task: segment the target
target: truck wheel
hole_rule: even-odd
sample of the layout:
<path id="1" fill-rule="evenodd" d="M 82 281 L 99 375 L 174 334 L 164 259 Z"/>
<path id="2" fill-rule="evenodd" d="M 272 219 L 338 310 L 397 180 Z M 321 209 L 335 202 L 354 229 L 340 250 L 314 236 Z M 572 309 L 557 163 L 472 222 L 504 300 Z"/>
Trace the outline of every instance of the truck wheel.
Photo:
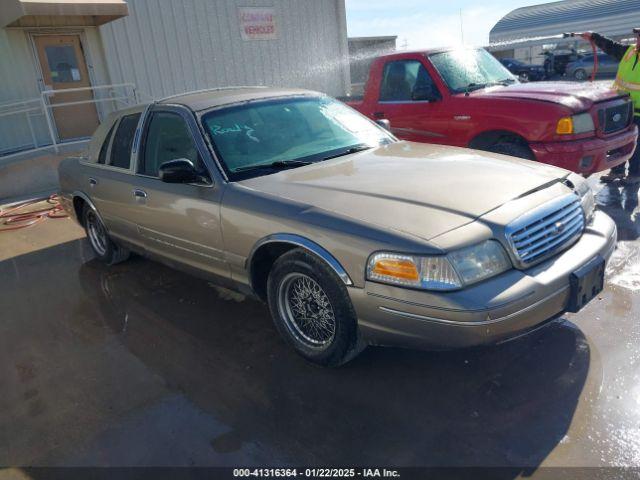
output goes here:
<path id="1" fill-rule="evenodd" d="M 105 227 L 97 214 L 89 205 L 85 204 L 83 211 L 83 223 L 89 243 L 98 259 L 109 265 L 113 265 L 124 261 L 128 259 L 130 255 L 130 251 L 114 243 L 109 236 Z"/>
<path id="2" fill-rule="evenodd" d="M 267 287 L 269 308 L 276 327 L 282 336 L 298 353 L 311 362 L 325 366 L 339 366 L 349 361 L 364 349 L 364 343 L 358 341 L 357 317 L 345 287 L 336 274 L 324 263 L 302 249 L 294 249 L 281 256 L 274 264 L 268 278 Z"/>
<path id="3" fill-rule="evenodd" d="M 583 81 L 587 78 L 587 74 L 585 70 L 580 68 L 580 69 L 575 70 L 574 74 L 574 78 L 579 81 Z"/>
<path id="4" fill-rule="evenodd" d="M 528 146 L 519 143 L 507 142 L 500 142 L 502 143 L 497 143 L 489 147 L 487 150 L 491 152 L 502 154 L 525 159 L 531 160 L 535 160 L 535 156 Z"/>

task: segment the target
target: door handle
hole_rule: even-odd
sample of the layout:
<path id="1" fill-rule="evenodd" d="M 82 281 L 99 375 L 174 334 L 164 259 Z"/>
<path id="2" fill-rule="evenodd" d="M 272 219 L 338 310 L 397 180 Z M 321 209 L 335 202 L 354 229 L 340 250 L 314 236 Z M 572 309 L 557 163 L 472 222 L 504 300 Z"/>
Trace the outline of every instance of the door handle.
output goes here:
<path id="1" fill-rule="evenodd" d="M 374 112 L 373 115 L 376 118 L 380 119 L 385 117 L 385 113 L 383 112 Z"/>
<path id="2" fill-rule="evenodd" d="M 147 197 L 147 193 L 143 190 L 139 189 L 134 189 L 133 191 L 133 195 L 138 198 L 145 198 Z"/>
<path id="3" fill-rule="evenodd" d="M 94 178 L 91 177 L 88 179 L 89 185 L 93 187 L 93 186 L 97 185 L 98 181 Z"/>

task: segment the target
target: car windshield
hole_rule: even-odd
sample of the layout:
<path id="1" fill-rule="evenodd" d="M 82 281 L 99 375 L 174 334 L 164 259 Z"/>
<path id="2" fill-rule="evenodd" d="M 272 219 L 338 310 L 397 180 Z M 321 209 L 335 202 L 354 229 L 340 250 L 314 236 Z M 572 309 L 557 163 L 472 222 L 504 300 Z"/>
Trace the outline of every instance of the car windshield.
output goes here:
<path id="1" fill-rule="evenodd" d="M 517 79 L 494 57 L 484 49 L 469 49 L 462 48 L 429 55 L 431 61 L 436 68 L 451 91 L 458 93 L 499 84 L 516 83 Z"/>
<path id="2" fill-rule="evenodd" d="M 291 168 L 377 146 L 395 141 L 394 137 L 377 125 L 348 106 L 332 98 L 304 96 L 264 101 L 251 102 L 238 106 L 211 111 L 203 116 L 202 122 L 221 162 L 230 179 L 235 180 L 270 173 L 286 168 Z"/>

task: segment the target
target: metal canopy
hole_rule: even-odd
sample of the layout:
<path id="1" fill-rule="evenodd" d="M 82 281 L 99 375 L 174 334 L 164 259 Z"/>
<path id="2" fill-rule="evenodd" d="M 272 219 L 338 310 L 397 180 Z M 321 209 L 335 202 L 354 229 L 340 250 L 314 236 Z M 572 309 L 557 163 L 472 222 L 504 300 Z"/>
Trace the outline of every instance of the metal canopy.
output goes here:
<path id="1" fill-rule="evenodd" d="M 0 7 L 0 27 L 47 27 L 70 26 L 97 26 L 128 15 L 128 6 L 125 0 L 2 0 Z"/>

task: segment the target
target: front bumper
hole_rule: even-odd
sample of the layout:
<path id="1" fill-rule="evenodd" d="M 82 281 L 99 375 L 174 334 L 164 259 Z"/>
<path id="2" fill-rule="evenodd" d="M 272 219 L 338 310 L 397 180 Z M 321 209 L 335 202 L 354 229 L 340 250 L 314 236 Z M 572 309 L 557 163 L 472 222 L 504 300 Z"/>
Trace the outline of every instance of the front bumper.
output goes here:
<path id="1" fill-rule="evenodd" d="M 568 305 L 570 288 L 569 280 L 572 273 L 598 255 L 608 260 L 616 245 L 617 234 L 614 222 L 604 213 L 596 212 L 593 221 L 576 244 L 556 257 L 524 271 L 512 270 L 489 280 L 457 292 L 428 292 L 390 286 L 367 281 L 363 289 L 348 288 L 358 319 L 361 334 L 368 343 L 378 345 L 392 345 L 418 348 L 445 349 L 495 343 L 519 335 L 564 312 Z"/>
<path id="2" fill-rule="evenodd" d="M 572 141 L 561 142 L 531 143 L 530 147 L 538 161 L 567 169 L 577 173 L 590 174 L 612 168 L 625 162 L 630 158 L 636 147 L 638 132 L 636 125 L 632 124 L 629 128 L 617 134 L 604 138 L 594 138 Z"/>

